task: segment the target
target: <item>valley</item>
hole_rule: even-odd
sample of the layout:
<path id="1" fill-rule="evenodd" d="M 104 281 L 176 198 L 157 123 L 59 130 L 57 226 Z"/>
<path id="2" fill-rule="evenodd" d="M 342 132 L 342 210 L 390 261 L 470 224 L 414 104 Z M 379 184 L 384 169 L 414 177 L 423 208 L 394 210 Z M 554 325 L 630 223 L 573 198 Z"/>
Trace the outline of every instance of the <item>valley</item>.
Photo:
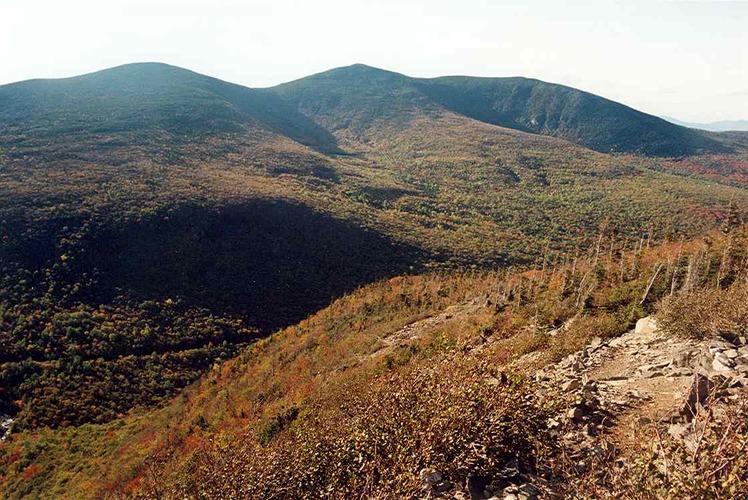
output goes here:
<path id="1" fill-rule="evenodd" d="M 517 448 L 554 462 L 559 455 L 542 423 L 556 410 L 534 398 L 533 380 L 510 364 L 524 355 L 537 354 L 538 369 L 582 348 L 596 336 L 608 342 L 632 328 L 639 318 L 665 309 L 671 295 L 687 301 L 701 293 L 725 294 L 737 305 L 720 318 L 740 343 L 746 258 L 743 222 L 748 208 L 748 133 L 691 130 L 583 91 L 526 78 L 415 78 L 362 65 L 339 68 L 270 88 L 252 89 L 165 64 L 142 62 L 66 79 L 29 81 L 0 86 L 0 416 L 13 419 L 12 430 L 0 445 L 0 486 L 7 497 L 270 497 L 275 491 L 301 498 L 328 489 L 331 497 L 375 495 L 412 497 L 424 493 L 418 471 L 435 466 L 455 487 L 474 474 L 494 477 Z M 315 446 L 341 460 L 340 470 L 319 461 Z M 505 380 L 510 388 L 498 397 L 484 379 Z M 576 326 L 556 338 L 547 334 L 572 320 Z M 520 468 L 537 475 L 540 462 L 527 461 Z M 295 490 L 272 481 L 293 477 Z M 519 426 L 516 433 L 494 424 L 499 421 Z M 464 455 L 472 439 L 482 451 Z M 393 448 L 396 458 L 383 457 L 378 450 Z"/>

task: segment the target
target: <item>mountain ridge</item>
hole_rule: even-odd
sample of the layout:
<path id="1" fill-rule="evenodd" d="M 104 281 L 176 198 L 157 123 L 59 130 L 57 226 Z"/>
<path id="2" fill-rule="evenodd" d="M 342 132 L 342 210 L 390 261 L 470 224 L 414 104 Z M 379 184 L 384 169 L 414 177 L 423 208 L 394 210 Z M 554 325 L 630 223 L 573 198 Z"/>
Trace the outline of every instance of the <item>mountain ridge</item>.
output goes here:
<path id="1" fill-rule="evenodd" d="M 34 79 L 0 86 L 0 133 L 40 133 L 54 124 L 55 131 L 110 131 L 159 126 L 173 132 L 235 132 L 248 127 L 267 129 L 324 153 L 342 153 L 332 135 L 341 128 L 370 129 L 373 120 L 390 120 L 399 125 L 416 115 L 452 112 L 486 123 L 531 133 L 557 137 L 600 152 L 629 153 L 662 156 L 681 156 L 707 152 L 730 152 L 730 147 L 710 136 L 671 123 L 600 96 L 566 86 L 524 77 L 499 78 L 459 76 L 416 78 L 362 64 L 339 67 L 268 88 L 250 88 L 163 63 L 146 62 L 126 64 L 79 76 L 56 79 Z"/>
<path id="2" fill-rule="evenodd" d="M 263 91 L 227 82 L 182 68 L 162 63 L 133 63 L 74 77 L 55 79 L 36 79 L 0 86 L 0 135 L 16 133 L 47 136 L 63 132 L 76 133 L 121 132 L 158 128 L 177 133 L 224 133 L 237 132 L 246 128 L 257 128 L 287 136 L 299 143 L 325 151 L 337 152 L 334 139 L 325 131 L 302 115 L 295 112 L 284 103 Z"/>
<path id="3" fill-rule="evenodd" d="M 11 499 L 31 496 L 118 497 L 129 495 L 162 498 L 161 476 L 178 489 L 196 479 L 196 489 L 168 496 L 197 496 L 206 482 L 188 473 L 184 483 L 169 467 L 200 467 L 204 452 L 227 458 L 228 472 L 244 470 L 247 454 L 266 471 L 262 456 L 276 449 L 284 471 L 268 475 L 267 489 L 307 498 L 335 483 L 288 476 L 287 471 L 328 471 L 336 478 L 371 478 L 372 485 L 394 470 L 388 458 L 362 477 L 359 458 L 402 445 L 403 416 L 414 409 L 420 412 L 410 437 L 442 420 L 451 428 L 420 440 L 448 451 L 456 443 L 476 443 L 464 430 L 486 425 L 487 447 L 516 448 L 495 432 L 502 394 L 518 423 L 527 422 L 521 392 L 496 390 L 506 377 L 497 371 L 509 358 L 550 348 L 546 355 L 557 358 L 594 334 L 606 338 L 627 329 L 638 315 L 653 312 L 657 298 L 682 297 L 703 285 L 718 293 L 734 282 L 744 289 L 745 237 L 736 231 L 748 208 L 748 147 L 739 133 L 702 133 L 655 121 L 650 135 L 641 113 L 579 91 L 522 79 L 417 79 L 363 65 L 341 68 L 269 89 L 252 89 L 154 62 L 125 66 L 71 79 L 26 82 L 0 88 L 0 408 L 0 427 L 12 419 L 12 430 L 0 444 L 0 490 Z M 349 472 L 326 468 L 339 461 L 323 452 L 324 464 L 300 460 L 288 450 L 319 458 L 315 442 L 281 448 L 297 424 L 326 440 L 312 419 L 315 399 L 326 408 L 319 423 L 348 423 L 351 402 L 395 432 L 362 433 L 342 426 L 330 436 Z M 453 459 L 430 461 L 420 444 L 398 462 L 402 469 L 390 496 L 416 496 L 429 466 L 458 483 L 498 469 L 475 470 L 472 457 L 455 471 Z M 442 366 L 426 388 L 406 372 L 431 368 Z M 449 358 L 464 355 L 468 372 L 478 368 L 469 386 Z M 366 434 L 389 442 L 361 441 L 363 453 L 348 454 L 349 445 Z M 395 407 L 388 402 L 399 393 L 426 404 Z M 225 450 L 224 439 L 258 448 Z M 430 398 L 454 391 L 462 392 L 433 406 Z M 247 491 L 219 492 L 226 475 L 213 496 L 247 496 Z M 238 479 L 231 484 L 263 488 L 261 482 Z M 387 381 L 399 372 L 404 393 Z M 482 452 L 480 447 L 459 445 L 455 452 Z M 537 428 L 549 431 L 542 407 Z M 471 405 L 481 393 L 487 410 Z M 479 357 L 493 343 L 492 359 Z M 724 153 L 725 137 L 735 153 Z"/>
<path id="4" fill-rule="evenodd" d="M 722 120 L 706 123 L 690 122 L 684 121 L 668 116 L 660 117 L 670 122 L 681 126 L 714 132 L 743 132 L 748 131 L 748 120 Z"/>
<path id="5" fill-rule="evenodd" d="M 597 95 L 567 86 L 524 77 L 493 78 L 489 77 L 452 76 L 430 78 L 416 78 L 362 64 L 354 64 L 319 73 L 270 88 L 274 92 L 288 99 L 309 116 L 338 127 L 347 124 L 354 103 L 359 108 L 379 106 L 377 117 L 391 113 L 402 116 L 403 111 L 412 114 L 415 108 L 425 112 L 451 111 L 485 123 L 527 132 L 558 137 L 600 152 L 615 152 L 670 156 L 680 156 L 709 151 L 727 152 L 729 148 L 713 139 L 688 129 L 674 125 L 662 119 Z M 367 76 L 377 84 L 362 81 L 362 76 Z M 391 84 L 389 88 L 380 89 L 383 82 Z M 352 95 L 348 86 L 359 91 Z M 342 114 L 335 120 L 336 111 Z M 367 126 L 366 120 L 358 125 Z M 397 106 L 393 109 L 393 98 Z"/>
<path id="6" fill-rule="evenodd" d="M 18 430 L 109 421 L 126 410 L 160 404 L 219 360 L 234 356 L 246 342 L 298 321 L 333 300 L 373 281 L 426 270 L 541 265 L 590 244 L 604 228 L 612 228 L 628 242 L 690 238 L 720 225 L 732 203 L 741 211 L 748 205 L 748 161 L 745 154 L 712 154 L 676 159 L 596 152 L 562 138 L 493 125 L 494 79 L 474 103 L 490 115 L 478 121 L 474 109 L 463 109 L 467 97 L 443 103 L 447 89 L 463 83 L 423 81 L 361 65 L 328 72 L 275 89 L 249 89 L 162 64 L 135 64 L 71 80 L 24 83 L 0 91 L 0 310 L 10 326 L 0 328 L 0 344 L 12 346 L 0 358 L 0 409 L 15 417 Z M 110 371 L 131 383 L 113 387 Z"/>

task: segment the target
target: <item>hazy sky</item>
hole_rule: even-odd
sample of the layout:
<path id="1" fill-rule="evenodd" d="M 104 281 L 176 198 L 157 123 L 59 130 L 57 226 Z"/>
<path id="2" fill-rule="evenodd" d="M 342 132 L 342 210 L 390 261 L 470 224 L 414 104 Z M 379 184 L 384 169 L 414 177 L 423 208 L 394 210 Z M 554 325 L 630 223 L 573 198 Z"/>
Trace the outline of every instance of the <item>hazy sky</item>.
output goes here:
<path id="1" fill-rule="evenodd" d="M 699 0 L 599 1 L 401 0 L 245 0 L 0 0 L 0 84 L 37 77 L 70 76 L 130 62 L 145 61 L 166 62 L 248 86 L 268 86 L 331 68 L 359 62 L 416 76 L 463 74 L 482 76 L 527 76 L 578 87 L 624 103 L 650 113 L 694 121 L 748 118 L 748 1 Z"/>

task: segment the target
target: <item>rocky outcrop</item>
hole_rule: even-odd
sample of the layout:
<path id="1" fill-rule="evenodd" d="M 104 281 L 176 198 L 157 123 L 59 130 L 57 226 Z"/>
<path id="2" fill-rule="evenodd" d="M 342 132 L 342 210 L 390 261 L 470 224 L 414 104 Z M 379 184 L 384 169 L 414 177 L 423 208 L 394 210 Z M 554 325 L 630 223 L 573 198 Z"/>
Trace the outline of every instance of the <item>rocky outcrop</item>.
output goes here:
<path id="1" fill-rule="evenodd" d="M 625 434 L 622 429 L 649 424 L 666 426 L 668 434 L 695 448 L 699 432 L 695 417 L 717 399 L 733 397 L 743 388 L 748 386 L 748 346 L 718 338 L 697 340 L 672 337 L 659 329 L 654 318 L 644 318 L 638 321 L 634 330 L 611 340 L 596 339 L 587 347 L 535 373 L 542 391 L 563 393 L 568 408 L 547 423 L 570 452 L 580 473 L 598 459 L 617 459 L 620 446 L 625 444 Z"/>
<path id="2" fill-rule="evenodd" d="M 583 473 L 595 463 L 602 461 L 621 462 L 620 450 L 625 444 L 625 429 L 651 424 L 664 426 L 668 434 L 681 441 L 688 447 L 697 447 L 700 424 L 695 417 L 717 399 L 732 397 L 748 384 L 748 347 L 737 336 L 734 343 L 723 338 L 699 339 L 676 338 L 661 330 L 653 317 L 639 319 L 634 330 L 614 339 L 595 338 L 585 348 L 535 373 L 541 397 L 561 397 L 566 406 L 547 423 L 549 430 L 562 444 L 577 472 Z M 463 489 L 441 482 L 441 476 L 422 470 L 421 478 L 432 494 L 442 498 L 514 500 L 553 496 L 553 489 L 540 477 L 518 471 L 515 462 L 507 464 L 505 472 L 495 477 L 467 478 Z M 538 353 L 530 353 L 516 362 L 521 367 L 536 358 Z"/>
<path id="3" fill-rule="evenodd" d="M 0 414 L 0 442 L 5 441 L 5 440 L 10 432 L 13 423 L 13 419 L 8 415 Z"/>

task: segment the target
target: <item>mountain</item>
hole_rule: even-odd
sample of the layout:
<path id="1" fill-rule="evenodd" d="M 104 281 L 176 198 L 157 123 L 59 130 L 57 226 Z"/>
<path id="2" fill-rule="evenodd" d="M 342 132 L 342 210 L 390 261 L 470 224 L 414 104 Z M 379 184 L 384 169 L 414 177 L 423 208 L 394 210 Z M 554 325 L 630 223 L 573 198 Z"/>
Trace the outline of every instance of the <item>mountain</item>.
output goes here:
<path id="1" fill-rule="evenodd" d="M 390 120 L 401 123 L 420 113 L 437 114 L 449 111 L 487 123 L 513 129 L 562 138 L 597 151 L 646 154 L 661 156 L 679 156 L 705 152 L 728 151 L 726 147 L 698 132 L 674 125 L 662 119 L 580 90 L 527 78 L 492 78 L 448 77 L 429 79 L 418 79 L 362 65 L 355 65 L 329 71 L 275 87 L 271 90 L 297 106 L 300 111 L 333 130 L 344 127 L 358 129 L 369 127 L 376 121 Z"/>
<path id="2" fill-rule="evenodd" d="M 68 135 L 81 136 L 130 132 L 144 133 L 156 131 L 186 134 L 214 134 L 238 132 L 254 128 L 280 134 L 311 147 L 335 152 L 335 142 L 330 134 L 268 93 L 232 84 L 169 65 L 157 63 L 141 63 L 122 66 L 77 77 L 54 80 L 30 80 L 0 87 L 0 137 L 29 137 L 49 140 Z"/>
<path id="3" fill-rule="evenodd" d="M 629 250 L 649 242 L 690 238 L 720 226 L 732 207 L 742 214 L 748 206 L 748 160 L 741 138 L 730 134 L 730 149 L 725 149 L 718 134 L 690 131 L 575 90 L 523 79 L 417 79 L 360 65 L 330 71 L 269 89 L 249 89 L 165 64 L 129 65 L 69 79 L 27 81 L 0 87 L 0 411 L 12 415 L 16 431 L 108 423 L 131 411 L 161 405 L 207 371 L 240 353 L 248 344 L 299 321 L 365 285 L 399 275 L 470 268 L 551 266 L 573 258 L 607 231 L 616 232 Z"/>
<path id="4" fill-rule="evenodd" d="M 0 134 L 7 138 L 53 140 L 66 135 L 85 136 L 128 132 L 144 134 L 148 131 L 198 135 L 235 133 L 252 129 L 281 135 L 322 152 L 340 153 L 332 133 L 345 128 L 359 133 L 373 124 L 388 121 L 402 124 L 420 114 L 437 115 L 452 112 L 487 123 L 517 130 L 562 138 L 597 151 L 667 156 L 681 156 L 704 152 L 727 152 L 729 148 L 715 139 L 595 95 L 567 87 L 524 78 L 485 78 L 453 77 L 418 79 L 362 65 L 340 68 L 268 89 L 251 89 L 164 64 L 139 62 L 77 77 L 54 80 L 32 80 L 0 87 Z"/>
<path id="5" fill-rule="evenodd" d="M 682 121 L 671 117 L 663 116 L 662 118 L 672 123 L 685 127 L 715 132 L 744 131 L 748 131 L 748 120 L 725 120 L 707 123 L 691 123 Z"/>

